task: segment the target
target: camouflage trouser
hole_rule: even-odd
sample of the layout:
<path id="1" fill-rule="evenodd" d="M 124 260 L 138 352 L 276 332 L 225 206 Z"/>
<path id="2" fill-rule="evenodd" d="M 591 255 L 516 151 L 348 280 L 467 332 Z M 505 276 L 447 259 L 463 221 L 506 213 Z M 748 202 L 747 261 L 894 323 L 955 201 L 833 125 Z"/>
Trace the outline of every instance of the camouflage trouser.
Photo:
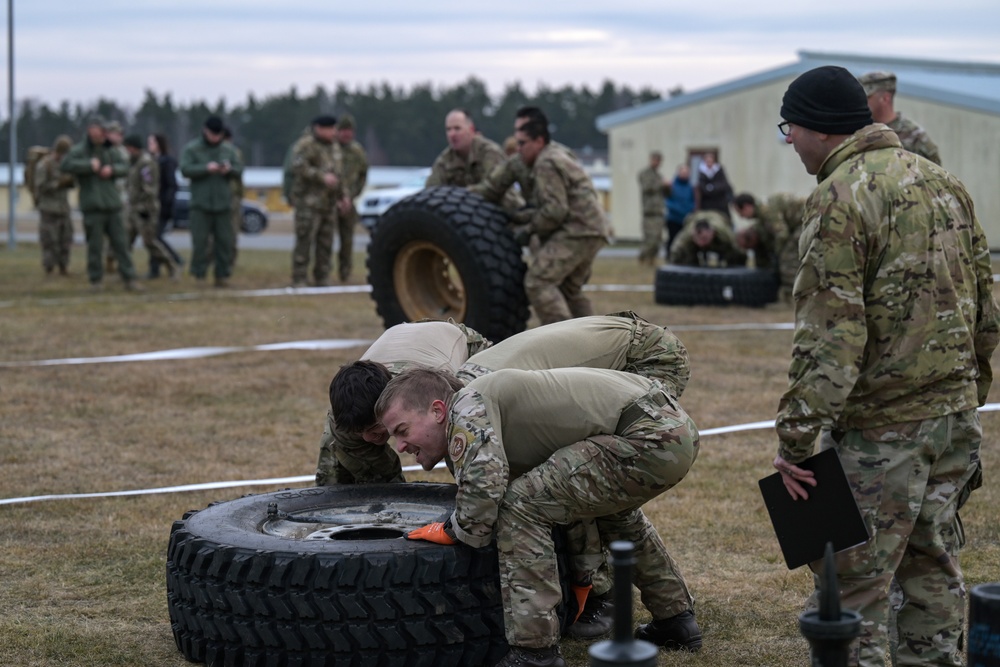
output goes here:
<path id="1" fill-rule="evenodd" d="M 358 435 L 345 433 L 336 429 L 332 413 L 328 410 L 325 428 L 321 440 L 315 482 L 317 486 L 330 486 L 338 484 L 389 483 L 404 482 L 400 460 L 397 454 L 388 444 L 376 445 L 366 442 Z"/>
<path id="2" fill-rule="evenodd" d="M 133 210 L 129 210 L 129 222 L 130 248 L 136 234 L 140 235 L 151 260 L 149 261 L 167 266 L 171 276 L 178 265 L 173 256 L 167 249 L 158 235 L 158 216 L 156 212 L 142 214 Z"/>
<path id="3" fill-rule="evenodd" d="M 639 261 L 655 264 L 661 246 L 664 227 L 664 218 L 661 216 L 652 216 L 644 215 L 642 222 L 642 228 L 643 238 L 639 256 Z"/>
<path id="4" fill-rule="evenodd" d="M 243 217 L 242 204 L 242 196 L 233 196 L 231 199 L 231 213 L 232 235 L 232 257 L 231 264 L 235 265 L 238 252 L 238 238 L 242 228 Z"/>
<path id="5" fill-rule="evenodd" d="M 850 666 L 881 667 L 887 665 L 886 651 L 889 611 L 888 589 L 894 575 L 903 592 L 903 603 L 897 618 L 899 643 L 897 657 L 898 665 L 962 665 L 959 641 L 963 629 L 966 591 L 957 556 L 965 540 L 957 511 L 963 499 L 976 486 L 982 430 L 975 409 L 947 416 L 859 431 L 825 433 L 821 439 L 821 448 L 836 448 L 872 538 L 867 543 L 837 554 L 836 562 L 843 607 L 858 611 L 863 618 L 861 639 L 854 644 Z M 809 608 L 816 608 L 818 592 L 808 602 Z"/>
<path id="6" fill-rule="evenodd" d="M 103 278 L 104 269 L 103 242 L 106 234 L 117 262 L 118 271 L 124 281 L 129 282 L 135 279 L 135 272 L 126 243 L 125 233 L 120 210 L 114 211 L 100 211 L 84 212 L 83 223 L 88 247 L 87 258 L 87 269 L 89 281 L 93 284 L 99 283 Z"/>
<path id="7" fill-rule="evenodd" d="M 39 239 L 41 247 L 43 268 L 48 272 L 57 267 L 64 270 L 68 267 L 70 254 L 73 238 L 73 230 L 70 214 L 40 212 L 39 231 Z"/>
<path id="8" fill-rule="evenodd" d="M 315 283 L 322 284 L 328 281 L 331 268 L 331 258 L 336 214 L 331 210 L 322 210 L 296 207 L 294 216 L 295 244 L 292 257 L 292 283 L 305 283 L 309 270 L 310 256 L 313 255 L 313 276 Z"/>
<path id="9" fill-rule="evenodd" d="M 525 291 L 531 305 L 542 324 L 550 323 L 593 314 L 591 303 L 582 293 L 582 287 L 590 278 L 593 262 L 598 252 L 606 243 L 605 237 L 567 237 L 564 232 L 556 232 L 550 237 L 532 254 L 524 281 Z"/>
<path id="10" fill-rule="evenodd" d="M 353 240 L 355 227 L 359 220 L 357 212 L 352 208 L 348 215 L 338 215 L 336 223 L 339 240 L 338 259 L 338 276 L 341 282 L 346 282 L 350 277 L 353 264 Z"/>
<path id="11" fill-rule="evenodd" d="M 561 599 L 557 560 L 552 539 L 552 525 L 594 518 L 603 541 L 627 540 L 634 543 L 636 560 L 633 581 L 640 591 L 642 601 L 656 620 L 667 618 L 692 608 L 693 600 L 680 573 L 656 531 L 639 507 L 681 481 L 696 458 L 699 444 L 697 428 L 680 406 L 658 387 L 625 409 L 615 435 L 597 436 L 564 447 L 539 466 L 511 482 L 500 505 L 496 526 L 507 641 L 513 645 L 538 648 L 557 644 L 560 632 L 556 609 Z"/>
<path id="12" fill-rule="evenodd" d="M 229 209 L 220 211 L 207 211 L 200 209 L 190 209 L 190 229 L 192 241 L 192 257 L 189 271 L 197 278 L 205 278 L 209 264 L 214 262 L 214 276 L 218 279 L 228 278 L 231 274 L 232 249 L 233 245 L 230 213 Z"/>
<path id="13" fill-rule="evenodd" d="M 669 393 L 677 399 L 681 396 L 690 378 L 690 370 L 688 354 L 683 344 L 669 329 L 650 323 L 631 311 L 624 311 L 610 314 L 613 316 L 633 318 L 635 324 L 629 349 L 626 355 L 626 365 L 622 370 L 662 382 Z"/>

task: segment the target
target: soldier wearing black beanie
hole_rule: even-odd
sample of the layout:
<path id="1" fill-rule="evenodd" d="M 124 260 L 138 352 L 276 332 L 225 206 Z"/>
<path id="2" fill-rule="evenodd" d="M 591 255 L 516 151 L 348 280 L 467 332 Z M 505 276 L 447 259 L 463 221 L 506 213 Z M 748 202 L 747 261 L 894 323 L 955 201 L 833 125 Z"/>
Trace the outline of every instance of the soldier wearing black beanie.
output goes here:
<path id="1" fill-rule="evenodd" d="M 825 134 L 849 135 L 873 122 L 864 89 L 854 76 L 843 67 L 823 66 L 804 73 L 792 82 L 783 97 L 780 114 L 783 119 L 801 127 Z"/>

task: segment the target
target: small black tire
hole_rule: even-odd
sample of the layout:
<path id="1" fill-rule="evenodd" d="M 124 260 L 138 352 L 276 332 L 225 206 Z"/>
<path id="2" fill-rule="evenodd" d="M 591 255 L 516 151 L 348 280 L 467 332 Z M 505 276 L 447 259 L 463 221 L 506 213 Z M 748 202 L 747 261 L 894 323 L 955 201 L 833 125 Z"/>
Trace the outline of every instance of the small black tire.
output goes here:
<path id="1" fill-rule="evenodd" d="M 255 210 L 245 210 L 242 215 L 241 232 L 248 234 L 261 234 L 267 226 L 267 218 L 262 212 Z"/>
<path id="2" fill-rule="evenodd" d="M 778 300 L 779 279 L 776 272 L 764 269 L 732 268 L 712 268 L 665 265 L 657 269 L 654 288 L 655 302 L 662 305 L 741 305 L 755 307 L 761 307 Z"/>
<path id="3" fill-rule="evenodd" d="M 371 296 L 386 328 L 404 322 L 425 319 L 443 320 L 452 318 L 469 326 L 496 343 L 525 329 L 530 314 L 523 284 L 526 267 L 521 250 L 507 226 L 507 218 L 503 210 L 464 188 L 454 187 L 432 187 L 398 201 L 380 217 L 371 232 L 367 263 Z"/>
<path id="4" fill-rule="evenodd" d="M 387 667 L 393 665 L 436 667 L 461 667 L 496 664 L 507 651 L 496 549 L 405 540 L 405 532 L 441 519 L 454 508 L 456 486 L 447 484 L 404 483 L 305 488 L 247 496 L 186 513 L 172 528 L 167 552 L 166 573 L 168 611 L 176 646 L 187 660 L 215 665 Z M 576 608 L 565 604 L 558 610 L 564 624 Z M 563 576 L 564 596 L 568 595 L 567 577 Z M 323 523 L 301 522 L 310 518 L 323 519 Z"/>

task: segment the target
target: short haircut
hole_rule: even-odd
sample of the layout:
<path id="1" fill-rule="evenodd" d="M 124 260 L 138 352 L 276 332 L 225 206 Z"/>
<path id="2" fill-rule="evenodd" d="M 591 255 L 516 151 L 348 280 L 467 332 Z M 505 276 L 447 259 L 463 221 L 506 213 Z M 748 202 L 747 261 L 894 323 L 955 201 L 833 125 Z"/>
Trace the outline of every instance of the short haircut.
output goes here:
<path id="1" fill-rule="evenodd" d="M 375 423 L 375 404 L 392 377 L 388 369 L 384 365 L 371 361 L 361 360 L 342 366 L 332 380 L 329 389 L 329 396 L 332 414 L 337 427 L 348 432 L 357 433 L 362 431 Z"/>
<path id="2" fill-rule="evenodd" d="M 475 121 L 470 113 L 465 108 L 457 107 L 450 110 L 446 116 L 455 113 L 460 113 L 474 126 L 476 125 Z"/>
<path id="3" fill-rule="evenodd" d="M 391 380 L 385 388 L 375 406 L 375 417 L 380 420 L 393 402 L 400 399 L 404 408 L 410 410 L 424 410 L 435 400 L 448 401 L 455 392 L 461 389 L 464 385 L 455 375 L 448 371 L 421 367 L 414 367 L 406 370 Z"/>
<path id="4" fill-rule="evenodd" d="M 753 205 L 756 209 L 757 203 L 752 194 L 745 192 L 738 194 L 733 200 L 734 207 L 740 208 L 746 205 Z"/>
<path id="5" fill-rule="evenodd" d="M 520 132 L 522 132 L 532 139 L 542 138 L 547 145 L 551 141 L 547 124 L 538 119 L 532 119 L 518 127 Z"/>

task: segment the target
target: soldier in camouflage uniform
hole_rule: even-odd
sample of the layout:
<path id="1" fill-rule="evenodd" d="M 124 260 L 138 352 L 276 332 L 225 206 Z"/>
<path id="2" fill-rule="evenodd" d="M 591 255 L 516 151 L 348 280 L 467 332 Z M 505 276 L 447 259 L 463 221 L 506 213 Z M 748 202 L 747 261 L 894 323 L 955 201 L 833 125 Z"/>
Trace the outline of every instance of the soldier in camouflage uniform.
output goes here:
<path id="1" fill-rule="evenodd" d="M 353 235 L 359 219 L 354 202 L 364 189 L 367 181 L 368 163 L 365 150 L 355 139 L 355 127 L 353 117 L 345 112 L 340 118 L 337 125 L 337 140 L 342 152 L 342 185 L 343 193 L 338 206 L 337 226 L 339 235 L 338 270 L 339 279 L 343 282 L 349 281 L 352 268 L 353 248 Z"/>
<path id="2" fill-rule="evenodd" d="M 938 148 L 921 126 L 894 110 L 894 98 L 896 91 L 897 78 L 892 72 L 877 71 L 862 75 L 859 79 L 868 97 L 868 104 L 875 122 L 887 124 L 897 135 L 903 147 L 907 150 L 922 156 L 939 165 L 941 161 Z"/>
<path id="3" fill-rule="evenodd" d="M 428 471 L 444 458 L 458 484 L 455 510 L 448 520 L 413 531 L 408 537 L 449 544 L 459 541 L 475 548 L 487 546 L 495 537 L 499 554 L 506 637 L 511 650 L 497 666 L 564 667 L 559 651 L 559 623 L 556 612 L 561 596 L 552 527 L 584 519 L 595 519 L 606 540 L 630 540 L 636 545 L 635 583 L 654 620 L 638 629 L 636 635 L 671 650 L 699 650 L 702 636 L 694 618 L 692 598 L 677 567 L 640 507 L 682 480 L 697 456 L 699 441 L 696 426 L 671 395 L 656 381 L 620 371 L 575 368 L 534 371 L 506 369 L 478 378 L 462 389 L 461 381 L 446 372 L 412 368 L 389 383 L 375 408 L 377 416 L 396 441 L 397 451 L 410 453 Z"/>
<path id="4" fill-rule="evenodd" d="M 530 170 L 534 185 L 527 206 L 515 217 L 519 224 L 514 236 L 530 246 L 531 255 L 524 282 L 525 292 L 540 322 L 544 324 L 593 314 L 591 303 L 583 294 L 582 289 L 590 277 L 594 260 L 599 250 L 607 243 L 610 228 L 590 179 L 580 166 L 563 151 L 551 146 L 547 120 L 536 118 L 525 123 L 514 133 L 518 141 L 520 158 Z"/>
<path id="5" fill-rule="evenodd" d="M 42 254 L 42 264 L 46 273 L 50 274 L 58 267 L 60 275 L 67 275 L 73 236 L 70 205 L 68 199 L 68 191 L 76 184 L 73 177 L 60 171 L 60 162 L 72 146 L 71 138 L 62 134 L 55 140 L 50 153 L 42 158 L 34 167 L 34 188 L 36 207 L 40 214 L 39 229 L 39 238 Z"/>
<path id="6" fill-rule="evenodd" d="M 713 210 L 702 210 L 688 214 L 681 232 L 677 236 L 671 248 L 669 260 L 671 264 L 682 266 L 699 266 L 713 268 L 721 267 L 744 266 L 746 262 L 746 256 L 739 247 L 731 227 L 725 217 Z"/>
<path id="7" fill-rule="evenodd" d="M 897 618 L 899 664 L 959 665 L 966 592 L 958 557 L 965 540 L 957 510 L 982 480 L 979 452 L 982 433 L 976 408 L 985 402 L 992 379 L 990 357 L 1000 337 L 1000 313 L 993 297 L 989 247 L 964 185 L 937 165 L 904 151 L 890 127 L 872 121 L 862 86 L 844 68 L 823 66 L 799 76 L 785 93 L 781 109 L 783 132 L 819 185 L 806 202 L 801 242 L 802 262 L 795 281 L 796 328 L 788 388 L 779 405 L 776 430 L 780 443 L 775 463 L 792 498 L 806 498 L 816 482 L 811 473 L 796 465 L 811 454 L 818 436 L 821 448 L 836 448 L 871 536 L 867 543 L 837 554 L 837 573 L 844 606 L 862 613 L 862 637 L 854 646 L 850 665 L 886 666 L 887 592 L 894 575 L 905 597 Z"/>
<path id="8" fill-rule="evenodd" d="M 494 168 L 507 160 L 500 146 L 493 141 L 477 134 L 474 123 L 468 113 L 462 109 L 454 109 L 448 113 L 445 120 L 448 147 L 441 152 L 433 163 L 431 172 L 426 181 L 426 186 L 449 186 L 468 187 L 481 183 Z"/>
<path id="9" fill-rule="evenodd" d="M 313 120 L 311 133 L 297 141 L 293 149 L 292 170 L 294 177 L 292 196 L 294 203 L 295 244 L 292 257 L 292 287 L 305 287 L 311 255 L 313 256 L 313 277 L 315 286 L 328 285 L 338 204 L 344 192 L 341 176 L 343 172 L 342 149 L 336 141 L 336 118 L 324 115 Z"/>
<path id="10" fill-rule="evenodd" d="M 669 192 L 670 188 L 669 184 L 665 183 L 658 170 L 662 161 L 662 156 L 660 152 L 651 152 L 649 166 L 639 173 L 639 179 L 643 218 L 642 222 L 643 240 L 638 259 L 641 264 L 655 265 L 661 243 L 665 220 L 665 198 Z"/>
<path id="11" fill-rule="evenodd" d="M 130 226 L 130 217 L 128 213 L 128 196 L 126 178 L 115 178 L 115 186 L 122 201 L 123 211 L 122 219 L 129 251 L 130 253 L 138 232 Z M 105 126 L 105 132 L 107 140 L 120 155 L 125 164 L 129 164 L 129 155 L 123 144 L 124 135 L 122 125 L 117 121 L 110 121 Z M 110 243 L 105 250 L 105 264 L 106 272 L 113 273 L 116 268 L 116 259 Z"/>
<path id="12" fill-rule="evenodd" d="M 328 412 L 322 437 L 316 475 L 316 486 L 358 483 L 404 482 L 398 457 L 388 445 L 388 435 L 375 420 L 374 411 L 375 402 L 389 379 L 408 367 L 416 365 L 432 368 L 443 368 L 455 372 L 470 356 L 488 348 L 491 343 L 475 330 L 449 320 L 448 322 L 428 321 L 401 324 L 389 328 L 371 345 L 358 362 L 344 366 L 333 379 L 330 386 L 331 408 Z"/>
<path id="13" fill-rule="evenodd" d="M 178 267 L 173 256 L 163 244 L 158 234 L 159 206 L 159 191 L 160 179 L 158 162 L 143 147 L 142 137 L 134 134 L 124 139 L 124 147 L 129 155 L 130 166 L 126 181 L 129 204 L 128 210 L 130 235 L 129 246 L 134 242 L 135 234 L 141 235 L 144 246 L 149 254 L 151 264 L 166 266 L 170 278 L 178 277 Z"/>
<path id="14" fill-rule="evenodd" d="M 243 217 L 242 204 L 244 189 L 243 176 L 242 172 L 230 172 L 229 180 L 231 195 L 230 207 L 232 230 L 232 263 L 234 267 L 238 253 L 238 237 L 242 230 Z M 233 143 L 231 130 L 227 125 L 223 132 L 223 140 L 235 153 L 240 163 L 244 162 L 243 154 L 240 148 Z M 213 254 L 209 252 L 209 257 Z"/>

